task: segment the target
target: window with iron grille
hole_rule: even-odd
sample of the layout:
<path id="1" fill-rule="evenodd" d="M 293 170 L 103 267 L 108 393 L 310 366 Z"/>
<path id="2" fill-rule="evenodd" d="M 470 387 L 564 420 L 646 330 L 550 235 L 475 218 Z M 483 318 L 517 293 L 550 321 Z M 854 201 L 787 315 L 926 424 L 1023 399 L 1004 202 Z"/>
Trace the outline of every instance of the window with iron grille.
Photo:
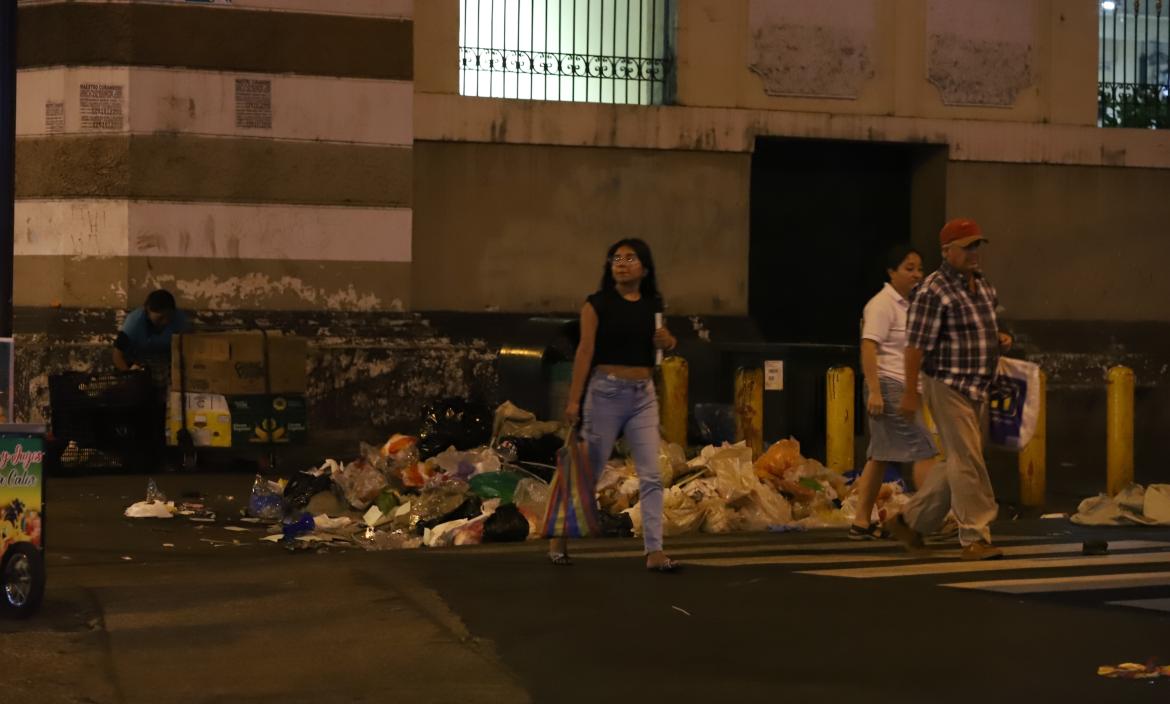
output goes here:
<path id="1" fill-rule="evenodd" d="M 648 105 L 670 103 L 673 91 L 673 44 L 672 0 L 460 0 L 460 94 L 467 96 Z"/>
<path id="2" fill-rule="evenodd" d="M 1170 23 L 1163 0 L 1104 0 L 1100 2 L 1099 111 L 1098 125 L 1112 127 L 1170 128 L 1170 57 L 1167 52 L 1170 41 Z"/>

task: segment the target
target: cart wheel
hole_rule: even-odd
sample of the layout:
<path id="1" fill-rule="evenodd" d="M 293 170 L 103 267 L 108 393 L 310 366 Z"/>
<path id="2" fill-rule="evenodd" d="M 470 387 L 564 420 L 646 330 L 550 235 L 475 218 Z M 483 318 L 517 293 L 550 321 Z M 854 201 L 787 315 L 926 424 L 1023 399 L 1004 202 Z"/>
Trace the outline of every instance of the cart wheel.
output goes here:
<path id="1" fill-rule="evenodd" d="M 184 470 L 191 470 L 196 468 L 198 464 L 198 453 L 196 449 L 192 448 L 187 448 L 182 451 L 181 465 Z"/>
<path id="2" fill-rule="evenodd" d="M 0 568 L 0 613 L 6 616 L 16 618 L 26 618 L 34 612 L 42 601 L 45 585 L 45 572 L 43 559 L 39 550 L 29 543 L 17 543 L 10 546 Z"/>

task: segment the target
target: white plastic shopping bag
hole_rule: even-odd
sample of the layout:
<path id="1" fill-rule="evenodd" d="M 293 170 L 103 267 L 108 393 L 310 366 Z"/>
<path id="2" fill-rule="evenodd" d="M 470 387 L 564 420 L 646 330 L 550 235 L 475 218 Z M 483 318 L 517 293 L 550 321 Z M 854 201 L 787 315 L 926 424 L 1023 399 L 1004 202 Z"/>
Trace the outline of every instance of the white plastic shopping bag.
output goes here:
<path id="1" fill-rule="evenodd" d="M 1037 364 L 1001 356 L 996 377 L 989 392 L 990 438 L 993 443 L 1009 449 L 1018 450 L 1026 446 L 1036 431 L 1041 400 L 1039 392 L 1040 378 L 1040 368 Z"/>

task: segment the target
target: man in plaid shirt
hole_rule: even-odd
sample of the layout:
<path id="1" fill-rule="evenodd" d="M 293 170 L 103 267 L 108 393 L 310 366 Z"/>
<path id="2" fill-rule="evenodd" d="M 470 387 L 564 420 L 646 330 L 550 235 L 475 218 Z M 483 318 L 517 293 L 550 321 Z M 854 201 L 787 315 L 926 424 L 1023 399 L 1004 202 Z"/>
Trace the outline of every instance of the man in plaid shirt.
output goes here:
<path id="1" fill-rule="evenodd" d="M 1000 351 L 1010 346 L 1010 337 L 998 331 L 996 292 L 980 271 L 980 249 L 986 242 L 976 221 L 961 218 L 948 221 L 939 233 L 944 261 L 913 293 L 908 314 L 905 360 L 905 388 L 901 411 L 912 416 L 920 410 L 919 373 L 924 397 L 940 433 L 946 458 L 931 471 L 923 487 L 914 495 L 902 513 L 887 521 L 886 530 L 910 547 L 922 547 L 922 534 L 937 531 L 952 508 L 958 523 L 962 559 L 977 560 L 1001 557 L 1003 553 L 991 543 L 989 527 L 998 510 L 982 453 L 983 421 L 987 408 L 987 393 L 996 372 Z"/>

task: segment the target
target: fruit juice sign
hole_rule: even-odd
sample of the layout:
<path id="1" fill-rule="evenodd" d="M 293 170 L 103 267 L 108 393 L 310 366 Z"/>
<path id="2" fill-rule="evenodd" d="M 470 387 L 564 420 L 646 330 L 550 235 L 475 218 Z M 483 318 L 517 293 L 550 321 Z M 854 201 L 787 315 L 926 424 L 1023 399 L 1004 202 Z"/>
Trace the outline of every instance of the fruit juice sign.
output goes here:
<path id="1" fill-rule="evenodd" d="M 43 501 L 43 442 L 38 438 L 22 438 L 0 437 L 0 552 L 4 551 L 12 542 L 29 542 L 41 547 Z"/>

